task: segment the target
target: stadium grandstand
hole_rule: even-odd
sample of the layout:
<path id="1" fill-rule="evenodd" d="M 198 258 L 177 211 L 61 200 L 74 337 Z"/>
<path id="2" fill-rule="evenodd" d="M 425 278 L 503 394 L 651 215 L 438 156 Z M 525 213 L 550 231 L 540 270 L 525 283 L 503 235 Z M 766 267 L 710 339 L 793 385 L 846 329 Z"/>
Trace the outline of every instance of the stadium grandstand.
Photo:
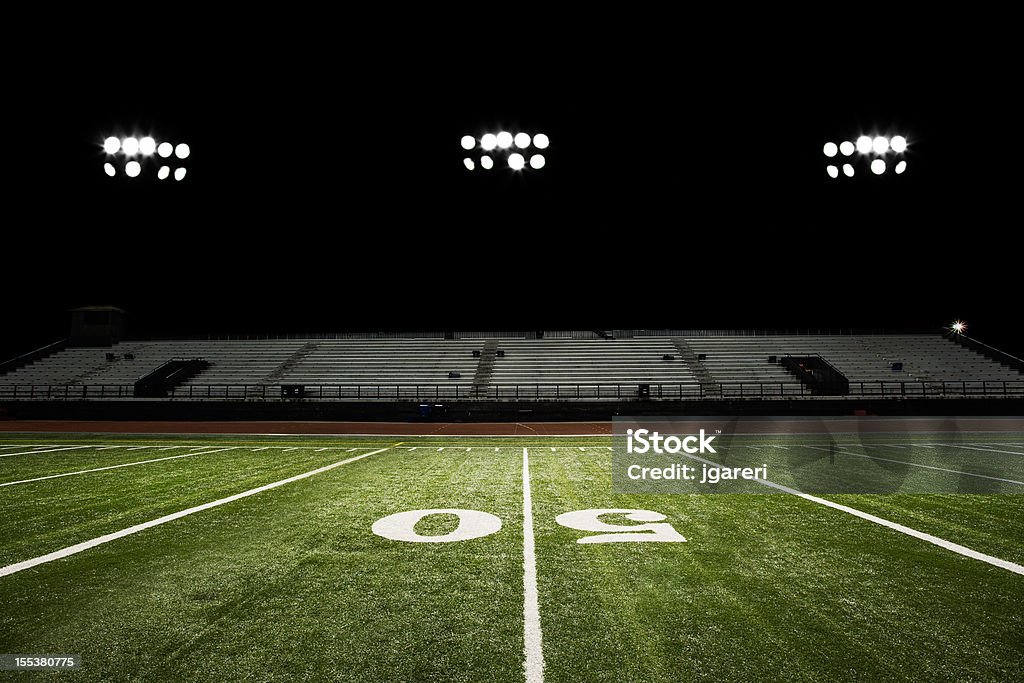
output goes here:
<path id="1" fill-rule="evenodd" d="M 613 330 L 609 331 L 564 331 L 377 334 L 348 334 L 317 337 L 115 341 L 108 346 L 78 346 L 66 341 L 0 366 L 0 400 L 9 403 L 55 400 L 271 401 L 474 402 L 652 401 L 657 402 L 785 399 L 1024 398 L 1024 362 L 962 335 L 918 334 L 762 334 L 721 331 L 669 330 Z"/>

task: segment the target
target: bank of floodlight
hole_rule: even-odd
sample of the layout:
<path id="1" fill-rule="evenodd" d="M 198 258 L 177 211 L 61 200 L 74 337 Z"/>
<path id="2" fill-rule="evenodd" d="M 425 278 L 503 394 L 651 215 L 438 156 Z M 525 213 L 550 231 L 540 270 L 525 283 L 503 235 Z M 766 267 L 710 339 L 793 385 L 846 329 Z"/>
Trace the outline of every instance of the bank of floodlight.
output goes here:
<path id="1" fill-rule="evenodd" d="M 540 170 L 546 166 L 546 157 L 542 154 L 525 155 L 521 152 L 535 147 L 538 151 L 549 147 L 549 137 L 543 133 L 532 134 L 524 131 L 512 131 L 502 130 L 496 133 L 485 133 L 478 138 L 468 135 L 463 135 L 460 141 L 462 149 L 468 151 L 476 148 L 478 140 L 480 149 L 488 153 L 480 156 L 478 161 L 468 157 L 463 157 L 463 165 L 470 171 L 475 170 L 477 166 L 485 170 L 490 170 L 502 162 L 500 157 L 505 156 L 505 161 L 510 169 L 517 171 L 527 169 Z M 499 159 L 493 157 L 498 155 Z"/>
<path id="2" fill-rule="evenodd" d="M 902 135 L 891 136 L 876 134 L 872 136 L 864 134 L 852 140 L 844 140 L 837 143 L 830 141 L 824 143 L 822 149 L 824 156 L 830 160 L 825 167 L 828 175 L 833 178 L 838 177 L 838 169 L 831 160 L 838 156 L 851 157 L 857 152 L 858 156 L 841 165 L 842 174 L 849 178 L 855 177 L 856 165 L 862 165 L 863 170 L 869 170 L 874 175 L 883 175 L 891 167 L 896 175 L 902 175 L 907 169 L 907 161 L 901 158 L 907 150 L 908 144 L 906 137 Z"/>
<path id="3" fill-rule="evenodd" d="M 146 170 L 151 164 L 149 158 L 157 156 L 163 159 L 168 159 L 173 155 L 182 160 L 187 159 L 191 153 L 188 143 L 174 144 L 168 141 L 159 142 L 153 136 L 145 135 L 140 137 L 132 136 L 124 137 L 110 136 L 103 139 L 101 146 L 108 158 L 103 165 L 103 172 L 110 177 L 116 177 L 119 164 L 115 165 L 116 160 L 109 157 L 123 157 L 123 168 L 125 176 L 129 178 L 136 178 L 147 175 L 152 172 Z M 157 179 L 166 180 L 171 174 L 171 166 L 155 164 Z M 174 171 L 175 180 L 180 180 L 185 177 L 186 169 L 179 166 Z"/>

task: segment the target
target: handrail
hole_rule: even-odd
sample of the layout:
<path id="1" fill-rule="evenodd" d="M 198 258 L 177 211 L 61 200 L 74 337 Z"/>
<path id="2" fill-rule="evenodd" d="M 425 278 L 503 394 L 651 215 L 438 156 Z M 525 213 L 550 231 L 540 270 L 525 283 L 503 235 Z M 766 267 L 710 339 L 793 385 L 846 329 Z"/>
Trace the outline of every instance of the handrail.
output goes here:
<path id="1" fill-rule="evenodd" d="M 62 350 L 67 346 L 69 339 L 65 338 L 21 355 L 6 361 L 0 363 L 0 375 L 28 363 L 46 356 L 53 352 Z"/>

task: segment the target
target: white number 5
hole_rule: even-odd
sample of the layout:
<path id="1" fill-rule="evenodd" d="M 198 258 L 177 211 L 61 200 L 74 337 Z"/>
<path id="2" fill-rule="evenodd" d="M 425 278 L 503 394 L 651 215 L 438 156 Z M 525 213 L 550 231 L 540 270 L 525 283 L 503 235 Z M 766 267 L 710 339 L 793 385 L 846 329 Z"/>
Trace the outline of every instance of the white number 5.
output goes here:
<path id="1" fill-rule="evenodd" d="M 558 524 L 576 530 L 592 532 L 608 532 L 597 535 L 581 537 L 577 542 L 581 544 L 627 542 L 686 542 L 685 538 L 668 523 L 656 523 L 666 519 L 665 515 L 648 510 L 626 509 L 590 509 L 561 514 L 555 519 Z M 633 525 L 619 525 L 601 521 L 601 515 L 620 514 L 630 521 L 646 523 Z"/>

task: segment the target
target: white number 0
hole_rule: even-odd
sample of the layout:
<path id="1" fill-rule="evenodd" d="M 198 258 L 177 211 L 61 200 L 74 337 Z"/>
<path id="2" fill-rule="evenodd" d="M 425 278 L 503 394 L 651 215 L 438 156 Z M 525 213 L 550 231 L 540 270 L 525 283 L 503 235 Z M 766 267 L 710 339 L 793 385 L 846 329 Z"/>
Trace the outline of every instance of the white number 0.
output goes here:
<path id="1" fill-rule="evenodd" d="M 392 540 L 422 543 L 445 543 L 475 539 L 495 533 L 501 529 L 502 524 L 499 518 L 491 514 L 479 511 L 464 509 L 428 509 L 426 510 L 416 510 L 393 514 L 378 520 L 372 526 L 373 533 Z M 450 514 L 458 516 L 459 523 L 456 529 L 447 534 L 431 536 L 419 535 L 414 529 L 415 525 L 425 517 L 439 514 Z"/>

